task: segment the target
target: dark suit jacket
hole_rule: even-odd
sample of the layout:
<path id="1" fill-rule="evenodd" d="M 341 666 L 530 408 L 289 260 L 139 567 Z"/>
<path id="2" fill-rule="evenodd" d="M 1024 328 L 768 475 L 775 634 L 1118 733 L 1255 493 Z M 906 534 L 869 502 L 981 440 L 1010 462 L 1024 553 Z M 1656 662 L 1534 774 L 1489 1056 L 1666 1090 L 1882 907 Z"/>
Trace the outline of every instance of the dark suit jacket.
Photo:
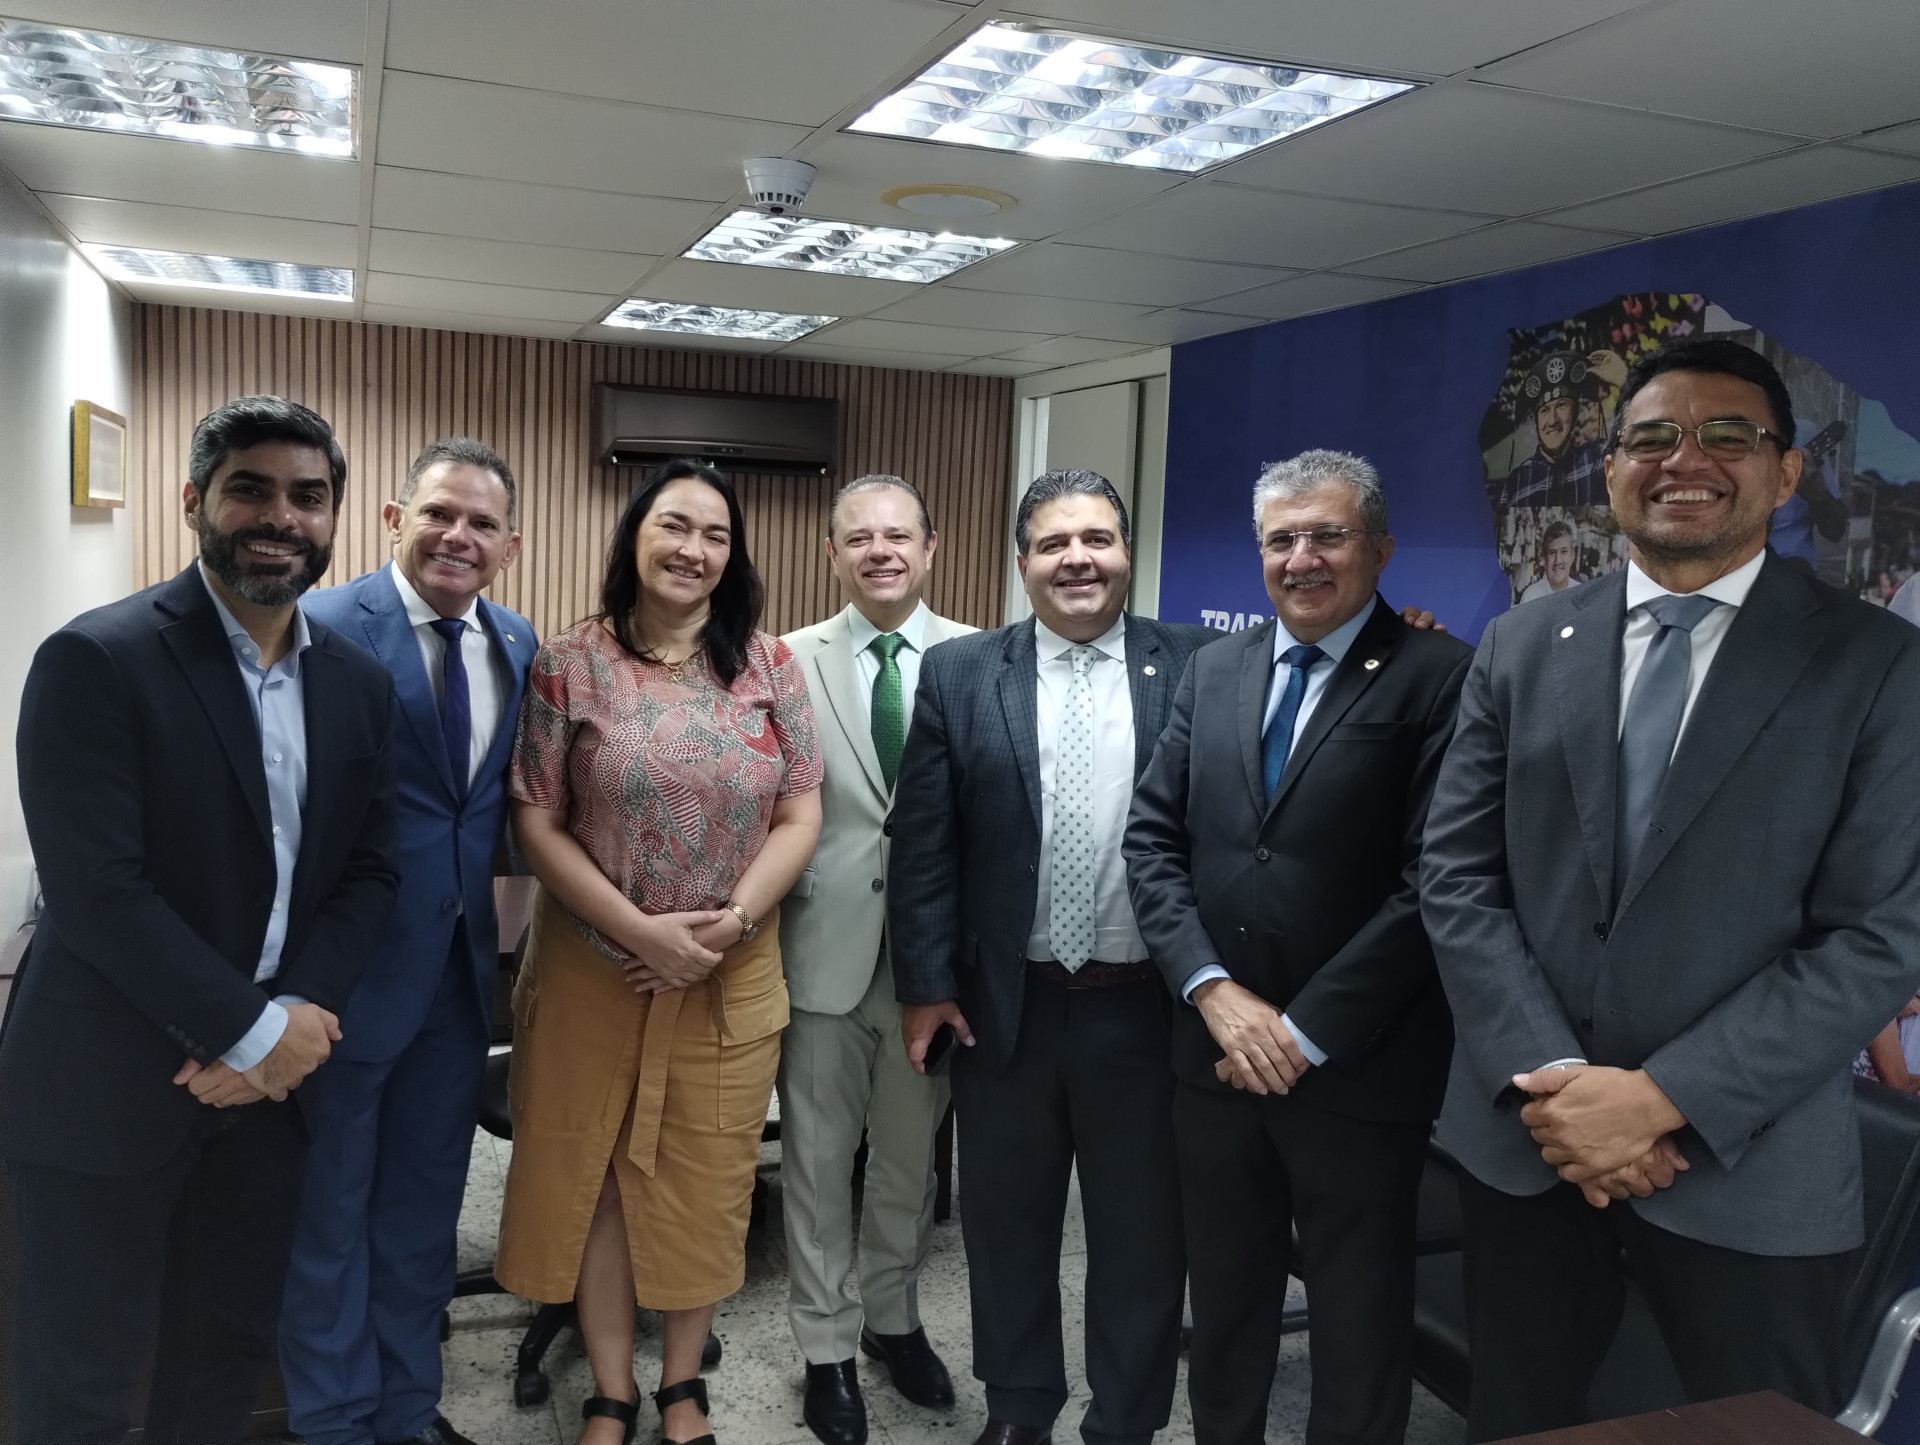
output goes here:
<path id="1" fill-rule="evenodd" d="M 978 1041 L 978 1056 L 989 1068 L 1005 1068 L 1017 1043 L 1026 974 L 1026 947 L 1036 912 L 1042 802 L 1038 760 L 1036 631 L 1032 620 L 944 642 L 930 649 L 923 660 L 912 721 L 899 770 L 890 824 L 892 844 L 887 883 L 890 959 L 900 1002 L 929 1003 L 957 999 Z M 1125 656 L 1134 713 L 1137 779 L 1166 721 L 1170 699 L 1189 656 L 1217 632 L 1128 615 Z"/>
<path id="2" fill-rule="evenodd" d="M 259 734 L 230 645 L 202 580 L 191 566 L 171 580 L 77 618 L 38 648 L 23 694 L 17 746 L 22 805 L 46 903 L 0 1049 L 0 1150 L 6 1157 L 89 1173 L 132 1174 L 154 1169 L 180 1147 L 203 1107 L 171 1079 L 187 1056 L 207 1064 L 235 1045 L 256 1020 L 269 993 L 253 983 L 277 878 Z M 308 752 L 307 798 L 280 973 L 267 987 L 342 1012 L 395 891 L 390 679 L 374 659 L 316 623 L 302 661 Z"/>
<path id="3" fill-rule="evenodd" d="M 1439 1108 L 1453 1035 L 1418 907 L 1418 856 L 1429 802 L 1472 650 L 1445 634 L 1412 630 L 1377 596 L 1371 613 L 1298 737 L 1271 806 L 1262 781 L 1262 724 L 1273 671 L 1273 622 L 1215 642 L 1196 653 L 1175 697 L 1169 724 L 1137 789 L 1125 845 L 1136 921 L 1175 996 L 1198 968 L 1218 962 L 1242 985 L 1283 1010 L 1329 1059 L 1304 1077 L 1294 1096 L 1348 1116 L 1387 1121 L 1430 1121 Z M 1175 1072 L 1187 1083 L 1222 1090 L 1213 1066 L 1222 1057 L 1197 1008 L 1181 1004 L 1174 1023 Z"/>
<path id="4" fill-rule="evenodd" d="M 478 606 L 492 645 L 508 677 L 502 721 L 486 761 L 468 788 L 457 790 L 434 690 L 390 569 L 384 567 L 341 586 L 310 594 L 302 604 L 310 619 L 322 621 L 378 657 L 389 673 L 398 711 L 394 749 L 398 786 L 398 862 L 404 889 L 370 953 L 367 966 L 341 1018 L 342 1037 L 335 1056 L 369 1062 L 392 1059 L 416 1037 L 442 979 L 457 922 L 464 918 L 466 955 L 484 1018 L 490 1014 L 499 957 L 492 877 L 504 838 L 507 770 L 527 671 L 538 646 L 533 628 L 523 616 L 482 598 Z"/>
<path id="5" fill-rule="evenodd" d="M 1625 572 L 1520 606 L 1496 619 L 1483 638 L 1461 699 L 1459 724 L 1431 806 L 1422 876 L 1423 908 L 1459 1033 L 1439 1137 L 1480 1180 L 1516 1196 L 1541 1192 L 1556 1182 L 1518 1118 L 1511 1076 L 1565 1056 L 1649 1073 L 1690 1122 L 1678 1140 L 1692 1170 L 1634 1208 L 1663 1229 L 1761 1255 L 1844 1251 L 1862 1239 L 1861 1171 L 1849 1063 L 1920 985 L 1920 630 L 1800 573 L 1770 554 L 1722 642 L 1688 719 L 1633 870 L 1613 907 L 1614 821 Z"/>

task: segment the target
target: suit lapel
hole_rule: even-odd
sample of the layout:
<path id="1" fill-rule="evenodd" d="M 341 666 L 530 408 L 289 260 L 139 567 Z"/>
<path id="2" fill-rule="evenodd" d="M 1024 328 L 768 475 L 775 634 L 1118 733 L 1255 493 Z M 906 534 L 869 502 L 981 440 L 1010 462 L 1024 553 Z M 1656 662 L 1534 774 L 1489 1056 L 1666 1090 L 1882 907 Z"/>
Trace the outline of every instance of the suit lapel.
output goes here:
<path id="1" fill-rule="evenodd" d="M 518 644 L 517 635 L 509 642 L 508 629 L 513 625 L 503 609 L 483 598 L 479 602 L 480 614 L 488 633 L 492 652 L 504 669 L 501 673 L 507 680 L 500 722 L 481 770 L 481 776 L 493 776 L 504 771 L 515 741 L 517 719 L 524 689 L 526 670 L 517 664 L 511 647 Z"/>
<path id="2" fill-rule="evenodd" d="M 1376 595 L 1373 602 L 1373 613 L 1342 660 L 1291 749 L 1268 814 L 1281 805 L 1325 738 L 1372 684 L 1396 648 L 1406 624 Z"/>
<path id="3" fill-rule="evenodd" d="M 1037 653 L 1034 623 L 1030 620 L 1013 628 L 1006 641 L 998 688 L 1012 749 L 1028 795 L 1036 827 L 1040 827 L 1042 816 L 1037 727 Z"/>
<path id="4" fill-rule="evenodd" d="M 1241 665 L 1236 729 L 1240 737 L 1246 776 L 1256 812 L 1264 814 L 1267 808 L 1264 783 L 1263 732 L 1266 702 L 1273 674 L 1273 634 L 1277 624 L 1271 620 L 1245 632 L 1247 650 Z"/>
<path id="5" fill-rule="evenodd" d="M 1770 554 L 1722 641 L 1686 724 L 1656 804 L 1650 828 L 1622 892 L 1623 911 L 1724 781 L 1817 652 L 1825 633 L 1819 600 L 1787 564 Z"/>
<path id="6" fill-rule="evenodd" d="M 851 607 L 842 613 L 829 639 L 814 656 L 831 710 L 877 796 L 884 804 L 890 793 L 872 740 L 871 704 L 865 697 L 850 633 Z M 909 723 L 912 699 L 905 699 Z"/>
<path id="7" fill-rule="evenodd" d="M 158 599 L 175 620 L 163 624 L 159 632 L 208 715 L 216 735 L 236 775 L 262 838 L 271 838 L 271 823 L 260 737 L 230 643 L 211 598 L 193 563 L 169 583 Z"/>
<path id="8" fill-rule="evenodd" d="M 450 799 L 460 798 L 447 754 L 439 707 L 404 604 L 392 578 L 384 569 L 363 587 L 360 599 L 366 643 L 391 673 L 400 710 L 414 731 L 424 755 L 429 759 Z"/>
<path id="9" fill-rule="evenodd" d="M 1136 782 L 1144 772 L 1164 727 L 1168 710 L 1169 687 L 1173 682 L 1169 655 L 1156 630 L 1139 618 L 1126 614 L 1126 662 L 1133 713 L 1135 748 L 1134 775 Z"/>
<path id="10" fill-rule="evenodd" d="M 1620 677 L 1622 668 L 1626 573 L 1623 569 L 1579 588 L 1572 600 L 1577 616 L 1550 636 L 1551 659 L 1548 674 L 1559 712 L 1559 732 L 1582 834 L 1598 898 L 1611 901 L 1617 776 Z"/>

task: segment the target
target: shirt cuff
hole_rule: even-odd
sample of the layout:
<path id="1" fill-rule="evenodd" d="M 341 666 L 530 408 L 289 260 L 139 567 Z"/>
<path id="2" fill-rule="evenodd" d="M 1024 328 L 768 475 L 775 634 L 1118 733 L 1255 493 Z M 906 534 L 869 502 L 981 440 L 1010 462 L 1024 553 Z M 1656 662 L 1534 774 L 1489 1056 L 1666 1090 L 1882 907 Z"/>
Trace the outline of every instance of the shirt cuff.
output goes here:
<path id="1" fill-rule="evenodd" d="M 280 1041 L 288 1024 L 288 1013 L 280 1001 L 267 1001 L 256 1022 L 238 1042 L 221 1056 L 221 1060 L 237 1073 L 242 1073 L 260 1063 Z M 287 995 L 288 1001 L 299 1002 L 296 998 Z"/>
<path id="2" fill-rule="evenodd" d="M 1540 1065 L 1528 1072 L 1539 1072 L 1548 1069 L 1575 1066 L 1585 1066 L 1589 1062 L 1583 1057 L 1567 1057 L 1550 1061 Z"/>
<path id="3" fill-rule="evenodd" d="M 1316 1067 L 1324 1066 L 1329 1056 L 1313 1043 L 1284 1011 L 1281 1016 L 1282 1023 L 1288 1028 L 1301 1051 L 1312 1065 Z"/>
<path id="4" fill-rule="evenodd" d="M 1230 978 L 1230 973 L 1220 964 L 1208 964 L 1200 967 L 1190 974 L 1182 986 L 1181 995 L 1186 1002 L 1192 1003 L 1192 996 L 1196 988 L 1202 983 L 1216 979 Z"/>

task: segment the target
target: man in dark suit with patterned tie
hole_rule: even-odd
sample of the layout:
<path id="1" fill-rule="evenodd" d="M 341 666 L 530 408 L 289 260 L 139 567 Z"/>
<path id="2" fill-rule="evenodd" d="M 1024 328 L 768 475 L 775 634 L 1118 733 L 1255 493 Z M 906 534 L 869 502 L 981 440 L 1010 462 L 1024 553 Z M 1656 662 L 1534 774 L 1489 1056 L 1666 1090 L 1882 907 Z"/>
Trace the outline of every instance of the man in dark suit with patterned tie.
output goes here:
<path id="1" fill-rule="evenodd" d="M 1093 1395 L 1080 1428 L 1089 1445 L 1142 1445 L 1168 1421 L 1176 1372 L 1184 1271 L 1171 1119 L 1170 1004 L 1131 915 L 1118 843 L 1134 784 L 1165 722 L 1174 686 L 1194 649 L 1218 634 L 1125 614 L 1131 562 L 1127 511 L 1109 482 L 1090 471 L 1052 471 L 1035 480 L 1021 502 L 1016 528 L 1019 564 L 1035 618 L 940 644 L 926 653 L 895 794 L 887 894 L 891 952 L 909 1056 L 921 1068 L 937 1030 L 957 1034 L 952 1080 L 966 1179 L 962 1220 L 970 1272 L 975 1375 L 985 1383 L 989 1420 L 981 1445 L 1038 1445 L 1068 1399 L 1058 1279 L 1069 1177 L 1077 1166 L 1087 1237 L 1087 1374 Z"/>
<path id="2" fill-rule="evenodd" d="M 1138 927 L 1174 996 L 1175 1121 L 1195 1329 L 1188 1377 L 1197 1445 L 1258 1445 L 1264 1441 L 1289 1268 L 1289 1221 L 1296 1227 L 1312 1311 L 1312 1402 L 1306 1437 L 1311 1442 L 1398 1442 L 1410 1410 L 1415 1206 L 1429 1128 L 1440 1104 L 1452 1032 L 1418 908 L 1417 870 L 1422 830 L 1471 650 L 1443 633 L 1414 631 L 1377 596 L 1376 581 L 1394 551 L 1380 479 L 1363 458 L 1319 450 L 1267 467 L 1253 491 L 1254 519 L 1275 620 L 1200 650 L 1175 696 L 1168 725 L 1137 790 L 1124 845 Z"/>

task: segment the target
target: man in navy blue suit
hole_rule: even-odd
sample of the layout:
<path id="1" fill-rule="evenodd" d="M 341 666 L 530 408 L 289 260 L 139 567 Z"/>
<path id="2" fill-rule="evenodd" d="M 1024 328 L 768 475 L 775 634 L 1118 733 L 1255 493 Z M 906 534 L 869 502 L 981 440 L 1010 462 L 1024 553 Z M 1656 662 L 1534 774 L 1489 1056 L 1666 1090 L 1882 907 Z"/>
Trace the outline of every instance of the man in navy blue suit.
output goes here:
<path id="1" fill-rule="evenodd" d="M 391 673 L 396 701 L 395 748 L 399 778 L 400 897 L 341 1016 L 343 1042 L 300 1095 L 313 1141 L 282 1319 L 281 1352 L 293 1427 L 312 1445 L 467 1445 L 440 1414 L 440 1321 L 453 1293 L 456 1233 L 487 1050 L 498 945 L 492 883 L 504 829 L 505 778 L 523 686 L 537 643 L 529 621 L 479 595 L 519 554 L 516 483 L 505 461 L 481 442 L 457 437 L 432 443 L 412 463 L 399 497 L 382 508 L 395 550 L 391 565 L 306 600 L 307 612 L 375 654 Z"/>

